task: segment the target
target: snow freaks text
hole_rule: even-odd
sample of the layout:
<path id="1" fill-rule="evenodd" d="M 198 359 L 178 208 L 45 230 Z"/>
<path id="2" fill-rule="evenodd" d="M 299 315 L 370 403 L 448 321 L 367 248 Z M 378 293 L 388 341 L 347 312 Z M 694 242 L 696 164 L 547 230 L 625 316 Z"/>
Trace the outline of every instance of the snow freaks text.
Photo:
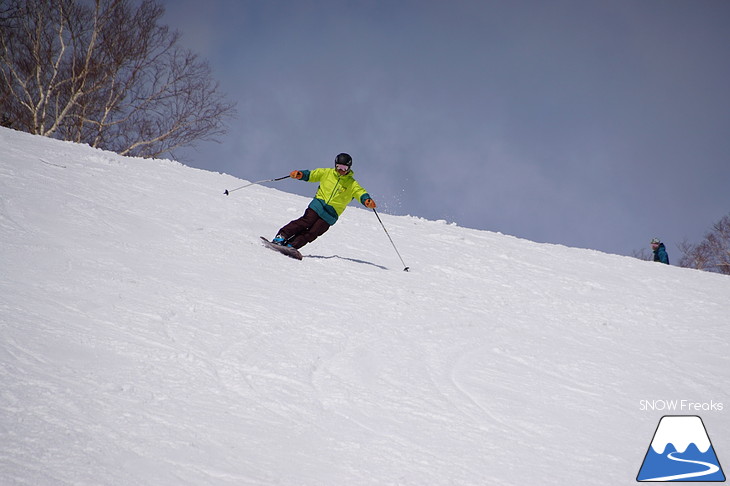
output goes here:
<path id="1" fill-rule="evenodd" d="M 704 411 L 723 411 L 724 407 L 722 402 L 716 402 L 711 400 L 710 402 L 697 402 L 689 400 L 640 400 L 639 405 L 640 411 L 662 411 L 688 413 Z"/>

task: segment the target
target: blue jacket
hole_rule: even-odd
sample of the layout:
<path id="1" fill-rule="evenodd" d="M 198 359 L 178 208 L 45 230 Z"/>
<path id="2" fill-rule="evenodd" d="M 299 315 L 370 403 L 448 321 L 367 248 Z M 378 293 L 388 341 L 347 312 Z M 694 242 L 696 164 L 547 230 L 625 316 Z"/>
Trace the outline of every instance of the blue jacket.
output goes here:
<path id="1" fill-rule="evenodd" d="M 660 243 L 657 248 L 658 249 L 653 250 L 653 256 L 655 262 L 660 262 L 665 264 L 669 264 L 668 254 L 667 254 L 665 246 L 663 243 Z"/>

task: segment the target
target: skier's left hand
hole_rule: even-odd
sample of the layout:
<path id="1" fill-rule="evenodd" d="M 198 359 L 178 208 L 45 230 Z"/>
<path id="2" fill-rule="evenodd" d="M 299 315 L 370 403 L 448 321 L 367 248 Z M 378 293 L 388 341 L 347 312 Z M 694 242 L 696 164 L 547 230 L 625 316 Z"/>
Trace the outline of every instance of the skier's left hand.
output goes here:
<path id="1" fill-rule="evenodd" d="M 369 198 L 364 201 L 364 205 L 367 207 L 371 209 L 375 209 L 377 207 L 375 201 L 372 199 Z"/>

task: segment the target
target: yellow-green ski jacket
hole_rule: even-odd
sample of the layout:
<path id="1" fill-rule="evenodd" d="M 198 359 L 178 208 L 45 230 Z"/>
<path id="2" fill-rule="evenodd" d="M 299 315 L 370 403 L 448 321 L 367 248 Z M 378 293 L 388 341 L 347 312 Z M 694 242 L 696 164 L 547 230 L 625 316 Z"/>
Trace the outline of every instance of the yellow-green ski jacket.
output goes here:
<path id="1" fill-rule="evenodd" d="M 336 222 L 352 199 L 357 198 L 362 203 L 371 197 L 354 178 L 353 170 L 342 176 L 333 168 L 319 168 L 312 170 L 302 170 L 303 176 L 301 180 L 311 182 L 319 182 L 319 186 L 315 196 L 309 205 L 323 220 L 332 225 Z"/>

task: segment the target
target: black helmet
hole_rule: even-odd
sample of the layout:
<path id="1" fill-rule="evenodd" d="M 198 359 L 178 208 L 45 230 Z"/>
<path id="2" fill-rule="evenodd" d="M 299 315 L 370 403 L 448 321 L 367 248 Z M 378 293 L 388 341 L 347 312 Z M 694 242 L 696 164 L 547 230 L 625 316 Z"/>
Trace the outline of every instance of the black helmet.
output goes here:
<path id="1" fill-rule="evenodd" d="M 352 158 L 349 154 L 345 153 L 339 153 L 335 158 L 335 165 L 340 164 L 345 165 L 349 167 L 351 167 L 352 163 Z"/>

